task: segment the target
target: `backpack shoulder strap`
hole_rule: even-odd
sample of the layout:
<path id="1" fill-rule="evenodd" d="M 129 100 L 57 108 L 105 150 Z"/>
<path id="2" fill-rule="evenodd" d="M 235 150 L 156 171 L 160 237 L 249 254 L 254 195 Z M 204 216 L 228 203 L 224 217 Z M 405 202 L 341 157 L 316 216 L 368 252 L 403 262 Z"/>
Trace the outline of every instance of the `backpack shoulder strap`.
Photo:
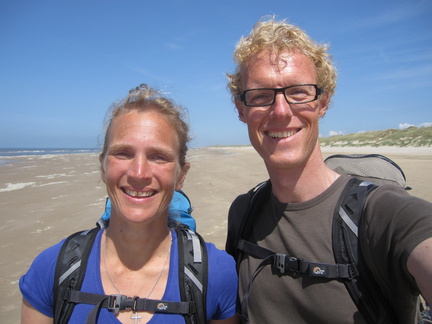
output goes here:
<path id="1" fill-rule="evenodd" d="M 332 234 L 334 256 L 337 263 L 347 263 L 352 265 L 353 277 L 349 280 L 344 280 L 344 283 L 351 297 L 359 310 L 368 323 L 391 323 L 396 322 L 393 317 L 393 313 L 390 306 L 381 292 L 378 285 L 363 259 L 359 240 L 361 219 L 365 206 L 366 200 L 370 193 L 376 189 L 377 185 L 355 178 L 351 178 L 348 182 L 343 192 L 335 209 L 334 214 Z"/>
<path id="2" fill-rule="evenodd" d="M 126 296 L 110 296 L 82 293 L 80 291 L 85 274 L 88 260 L 95 238 L 101 227 L 105 227 L 107 222 L 98 222 L 98 226 L 90 230 L 78 232 L 68 237 L 62 246 L 56 264 L 54 287 L 54 323 L 59 324 L 67 323 L 73 311 L 76 302 L 80 302 L 97 305 L 96 310 L 101 307 L 109 307 L 115 304 L 121 307 L 120 302 L 126 304 L 131 302 Z M 198 234 L 192 231 L 186 226 L 180 224 L 176 229 L 178 239 L 179 261 L 179 281 L 181 298 L 183 302 L 177 303 L 165 302 L 164 304 L 169 305 L 170 310 L 159 309 L 157 304 L 153 305 L 151 311 L 157 311 L 183 314 L 188 324 L 206 323 L 206 303 L 208 268 L 208 261 L 206 245 L 202 237 Z M 136 300 L 132 297 L 131 301 L 141 305 L 141 299 Z"/>
<path id="3" fill-rule="evenodd" d="M 357 254 L 358 250 L 358 230 L 365 202 L 370 192 L 377 188 L 377 186 L 368 182 L 360 180 L 356 178 L 351 178 L 346 185 L 335 208 L 333 222 L 333 249 L 336 261 L 339 263 L 358 263 L 358 258 Z M 347 245 L 343 243 L 348 243 Z"/>
<path id="4" fill-rule="evenodd" d="M 259 184 L 250 190 L 245 194 L 238 197 L 231 206 L 229 214 L 228 231 L 226 247 L 226 251 L 234 257 L 238 267 L 239 263 L 239 258 L 241 258 L 241 249 L 239 249 L 244 239 L 247 238 L 253 225 L 255 217 L 258 213 L 256 206 L 260 206 L 260 204 L 270 192 L 272 186 L 269 180 Z M 240 205 L 242 208 L 234 211 L 236 203 Z M 238 211 L 242 210 L 242 212 Z"/>
<path id="5" fill-rule="evenodd" d="M 191 305 L 191 310 L 190 314 L 184 316 L 187 324 L 207 323 L 206 301 L 208 276 L 208 258 L 207 251 L 204 239 L 197 233 L 180 224 L 175 228 L 177 233 L 178 243 L 179 267 L 179 280 L 181 301 L 190 301 Z"/>
<path id="6" fill-rule="evenodd" d="M 53 292 L 54 298 L 54 323 L 58 324 L 63 323 L 67 323 L 73 311 L 75 304 L 68 301 L 67 295 L 72 290 L 80 290 L 85 275 L 88 258 L 96 236 L 101 228 L 98 223 L 98 226 L 90 230 L 83 231 L 73 234 L 67 238 L 62 246 L 57 260 L 54 281 L 54 288 Z"/>

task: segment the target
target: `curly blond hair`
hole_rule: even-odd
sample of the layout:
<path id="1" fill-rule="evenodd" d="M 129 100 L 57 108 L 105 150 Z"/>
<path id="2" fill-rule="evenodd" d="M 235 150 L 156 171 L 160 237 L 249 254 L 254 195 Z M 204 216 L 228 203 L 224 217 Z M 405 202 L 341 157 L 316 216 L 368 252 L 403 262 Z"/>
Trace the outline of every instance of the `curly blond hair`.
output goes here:
<path id="1" fill-rule="evenodd" d="M 179 155 L 180 165 L 184 166 L 186 162 L 186 156 L 188 148 L 187 145 L 190 140 L 189 131 L 189 126 L 184 120 L 186 114 L 186 110 L 184 107 L 177 105 L 170 99 L 157 90 L 149 87 L 146 83 L 141 85 L 129 91 L 129 95 L 125 98 L 117 101 L 112 104 L 109 110 L 109 116 L 105 129 L 106 129 L 103 147 L 100 156 L 100 160 L 102 161 L 106 154 L 108 146 L 110 130 L 113 120 L 118 116 L 135 110 L 141 112 L 153 110 L 165 116 L 168 122 L 172 125 L 178 136 L 180 150 Z"/>
<path id="2" fill-rule="evenodd" d="M 274 16 L 262 18 L 256 23 L 248 36 L 241 38 L 236 47 L 234 53 L 234 60 L 237 65 L 234 74 L 227 74 L 229 82 L 228 85 L 234 100 L 245 90 L 241 88 L 241 81 L 240 76 L 242 68 L 256 55 L 262 51 L 269 50 L 277 55 L 286 52 L 291 52 L 295 51 L 303 54 L 310 58 L 314 64 L 317 72 L 318 80 L 318 87 L 323 88 L 330 98 L 333 96 L 335 90 L 337 73 L 336 69 L 332 63 L 332 56 L 327 52 L 329 47 L 327 44 L 320 44 L 311 39 L 304 31 L 296 26 L 287 23 L 285 20 L 277 21 Z"/>

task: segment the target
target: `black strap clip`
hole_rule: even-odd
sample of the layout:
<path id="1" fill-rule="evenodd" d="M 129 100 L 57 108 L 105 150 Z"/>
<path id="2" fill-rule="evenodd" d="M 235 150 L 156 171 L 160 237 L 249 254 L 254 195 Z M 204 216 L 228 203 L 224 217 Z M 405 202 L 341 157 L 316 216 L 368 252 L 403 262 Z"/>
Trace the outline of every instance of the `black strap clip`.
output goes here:
<path id="1" fill-rule="evenodd" d="M 274 256 L 274 267 L 276 267 L 282 275 L 283 274 L 285 273 L 285 264 L 286 258 L 287 256 L 283 254 L 276 253 Z"/>
<path id="2" fill-rule="evenodd" d="M 119 313 L 121 302 L 121 298 L 124 296 L 122 295 L 110 295 L 108 299 L 108 310 L 117 314 Z"/>
<path id="3" fill-rule="evenodd" d="M 288 270 L 295 273 L 299 272 L 300 266 L 302 259 L 299 259 L 294 257 L 288 256 L 284 254 L 276 253 L 274 256 L 274 261 L 273 266 L 279 270 L 281 274 L 283 274 Z"/>
<path id="4" fill-rule="evenodd" d="M 137 302 L 139 297 L 128 297 L 124 295 L 118 295 L 120 294 L 116 295 L 110 295 L 108 298 L 108 303 L 107 307 L 109 311 L 113 312 L 116 314 L 118 314 L 120 310 L 127 309 L 132 309 L 133 311 L 137 311 Z"/>

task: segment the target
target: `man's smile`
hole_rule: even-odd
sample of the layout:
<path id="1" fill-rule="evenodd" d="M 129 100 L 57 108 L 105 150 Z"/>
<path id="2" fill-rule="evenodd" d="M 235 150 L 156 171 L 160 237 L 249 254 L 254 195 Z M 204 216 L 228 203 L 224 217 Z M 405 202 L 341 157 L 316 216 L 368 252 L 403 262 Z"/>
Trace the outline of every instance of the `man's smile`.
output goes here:
<path id="1" fill-rule="evenodd" d="M 267 135 L 275 139 L 282 138 L 287 138 L 292 136 L 298 132 L 300 131 L 298 130 L 293 130 L 291 131 L 270 131 L 266 132 Z"/>

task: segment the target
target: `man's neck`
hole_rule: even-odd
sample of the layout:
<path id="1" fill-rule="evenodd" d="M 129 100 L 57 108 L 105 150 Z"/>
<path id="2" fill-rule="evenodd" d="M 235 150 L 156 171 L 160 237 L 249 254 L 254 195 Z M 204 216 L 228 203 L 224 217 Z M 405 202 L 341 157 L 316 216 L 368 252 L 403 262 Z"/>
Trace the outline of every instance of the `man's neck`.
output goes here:
<path id="1" fill-rule="evenodd" d="M 295 203 L 304 202 L 314 198 L 331 186 L 338 176 L 335 172 L 327 167 L 321 157 L 320 159 L 310 160 L 307 164 L 299 166 L 288 166 L 284 168 L 268 168 L 269 175 L 271 180 L 273 193 L 280 202 L 287 203 Z"/>

